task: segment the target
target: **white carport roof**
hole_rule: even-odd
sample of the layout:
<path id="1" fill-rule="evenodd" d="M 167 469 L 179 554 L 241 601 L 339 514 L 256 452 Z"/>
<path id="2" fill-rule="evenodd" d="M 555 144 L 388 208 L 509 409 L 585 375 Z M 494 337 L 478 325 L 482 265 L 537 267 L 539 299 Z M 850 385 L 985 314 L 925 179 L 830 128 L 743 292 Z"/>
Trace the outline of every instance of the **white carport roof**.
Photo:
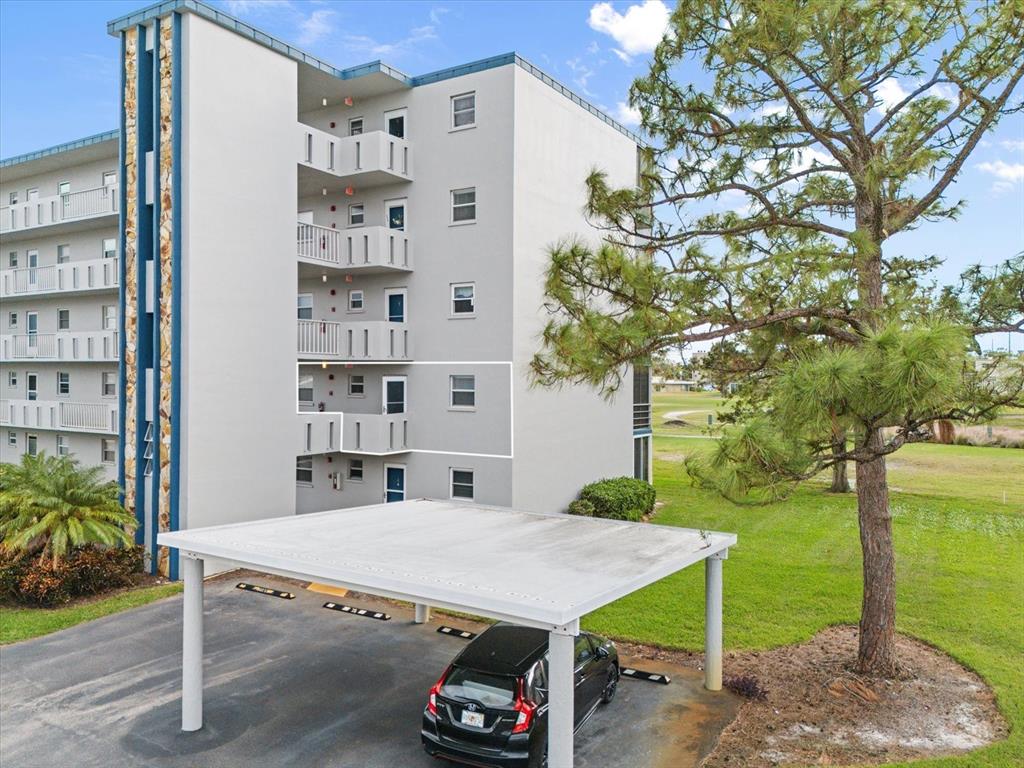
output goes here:
<path id="1" fill-rule="evenodd" d="M 566 625 L 587 613 L 695 563 L 722 552 L 737 542 L 734 534 L 552 514 L 541 514 L 435 500 L 408 501 L 160 534 L 157 542 L 200 557 L 215 557 L 267 571 L 331 583 L 374 594 L 460 610 L 545 628 Z"/>

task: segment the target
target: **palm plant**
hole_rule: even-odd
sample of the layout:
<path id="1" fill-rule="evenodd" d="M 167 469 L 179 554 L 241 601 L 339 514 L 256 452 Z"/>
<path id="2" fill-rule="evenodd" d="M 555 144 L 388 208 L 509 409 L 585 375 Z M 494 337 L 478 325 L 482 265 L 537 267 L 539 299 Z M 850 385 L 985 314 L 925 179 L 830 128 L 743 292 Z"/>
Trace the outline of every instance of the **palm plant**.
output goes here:
<path id="1" fill-rule="evenodd" d="M 101 480 L 101 467 L 81 468 L 75 460 L 65 456 L 48 456 L 43 451 L 36 456 L 23 455 L 21 464 L 0 464 L 0 547 L 24 556 L 37 556 L 58 561 L 74 548 L 90 544 L 110 546 L 127 546 L 133 543 L 132 532 L 136 526 L 135 518 L 125 511 L 119 500 L 119 486 L 114 482 Z"/>

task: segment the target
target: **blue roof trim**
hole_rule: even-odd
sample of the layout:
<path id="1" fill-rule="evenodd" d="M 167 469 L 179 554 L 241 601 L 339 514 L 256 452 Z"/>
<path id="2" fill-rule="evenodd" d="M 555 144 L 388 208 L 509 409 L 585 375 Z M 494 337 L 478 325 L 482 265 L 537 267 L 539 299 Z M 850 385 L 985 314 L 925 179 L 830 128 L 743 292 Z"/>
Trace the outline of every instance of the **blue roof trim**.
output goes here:
<path id="1" fill-rule="evenodd" d="M 106 141 L 118 139 L 120 135 L 120 130 L 115 129 L 32 152 L 7 158 L 0 160 L 0 168 L 5 168 L 56 154 L 70 151 Z"/>
<path id="2" fill-rule="evenodd" d="M 643 144 L 642 139 L 610 116 L 525 59 L 513 52 L 503 54 L 413 77 L 383 63 L 376 61 L 346 69 L 339 69 L 230 15 L 216 9 L 199 0 L 164 0 L 134 13 L 123 16 L 107 23 L 108 34 L 117 35 L 124 29 L 153 20 L 174 11 L 191 11 L 226 28 L 293 59 L 344 80 L 352 79 L 380 72 L 410 87 L 425 85 L 514 63 L 539 79 L 599 119 L 639 144 Z"/>

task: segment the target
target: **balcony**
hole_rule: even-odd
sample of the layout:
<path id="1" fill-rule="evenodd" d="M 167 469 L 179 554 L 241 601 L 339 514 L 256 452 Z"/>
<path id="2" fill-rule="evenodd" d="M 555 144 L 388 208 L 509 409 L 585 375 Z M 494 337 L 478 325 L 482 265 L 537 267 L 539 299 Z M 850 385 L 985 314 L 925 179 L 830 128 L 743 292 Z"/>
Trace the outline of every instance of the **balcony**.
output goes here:
<path id="1" fill-rule="evenodd" d="M 10 299 L 25 296 L 36 296 L 48 294 L 68 295 L 93 291 L 115 291 L 119 285 L 119 258 L 107 258 L 93 260 L 73 261 L 54 265 L 11 269 L 0 271 L 0 298 Z"/>
<path id="2" fill-rule="evenodd" d="M 361 414 L 345 413 L 343 421 L 341 452 L 353 453 L 384 454 L 409 451 L 408 414 Z"/>
<path id="3" fill-rule="evenodd" d="M 412 250 L 410 236 L 403 231 L 380 226 L 367 226 L 341 231 L 327 227 L 299 222 L 297 226 L 297 251 L 300 277 L 314 277 L 323 273 L 323 267 L 365 274 L 412 271 Z"/>
<path id="4" fill-rule="evenodd" d="M 115 217 L 118 212 L 118 186 L 100 186 L 92 189 L 40 198 L 0 208 L 0 234 L 18 234 L 43 227 L 58 225 L 70 225 L 95 219 L 100 224 L 103 217 Z"/>
<path id="5" fill-rule="evenodd" d="M 117 433 L 118 421 L 117 405 L 113 403 L 85 403 L 62 401 L 18 400 L 0 400 L 0 425 L 14 427 L 91 433 L 108 435 Z"/>
<path id="6" fill-rule="evenodd" d="M 25 360 L 100 362 L 113 362 L 119 359 L 118 331 L 62 331 L 54 333 L 0 335 L 0 361 L 7 362 Z"/>
<path id="7" fill-rule="evenodd" d="M 301 412 L 298 416 L 296 439 L 296 455 L 308 455 L 339 452 L 341 444 L 341 436 L 342 414 L 336 413 Z"/>
<path id="8" fill-rule="evenodd" d="M 347 186 L 362 188 L 412 181 L 412 151 L 410 142 L 381 131 L 374 131 L 354 136 L 339 136 L 299 123 L 297 127 L 300 196 L 320 193 L 323 187 L 339 190 Z"/>
<path id="9" fill-rule="evenodd" d="M 359 361 L 405 361 L 411 359 L 408 324 L 382 321 L 352 322 L 343 322 L 312 320 L 298 320 L 297 353 L 301 359 Z"/>

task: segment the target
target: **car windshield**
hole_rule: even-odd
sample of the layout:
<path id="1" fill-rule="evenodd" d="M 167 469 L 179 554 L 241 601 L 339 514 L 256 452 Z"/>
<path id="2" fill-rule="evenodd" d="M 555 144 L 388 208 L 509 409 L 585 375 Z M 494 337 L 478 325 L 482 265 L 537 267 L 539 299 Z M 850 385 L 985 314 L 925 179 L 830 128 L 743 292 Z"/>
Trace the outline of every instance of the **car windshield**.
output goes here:
<path id="1" fill-rule="evenodd" d="M 517 683 L 517 679 L 512 677 L 492 675 L 461 667 L 455 667 L 445 681 L 440 691 L 443 696 L 454 698 L 473 700 L 487 707 L 510 707 L 515 702 Z"/>

